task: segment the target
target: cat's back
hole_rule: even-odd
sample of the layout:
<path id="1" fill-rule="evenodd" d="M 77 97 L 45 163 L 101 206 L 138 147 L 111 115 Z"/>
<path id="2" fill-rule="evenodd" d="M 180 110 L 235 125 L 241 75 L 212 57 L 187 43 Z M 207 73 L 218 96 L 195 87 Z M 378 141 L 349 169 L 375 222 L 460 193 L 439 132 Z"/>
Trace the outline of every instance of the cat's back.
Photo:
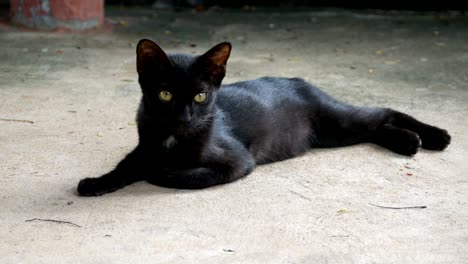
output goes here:
<path id="1" fill-rule="evenodd" d="M 235 136 L 243 142 L 252 152 L 258 163 L 262 163 L 289 158 L 307 150 L 313 137 L 312 124 L 312 116 L 318 105 L 320 97 L 320 91 L 302 79 L 296 78 L 263 77 L 258 79 L 225 85 L 221 88 L 216 103 L 226 116 L 226 121 Z"/>
<path id="2" fill-rule="evenodd" d="M 236 100 L 235 97 L 243 100 L 247 97 L 261 101 L 260 103 L 268 104 L 286 100 L 301 100 L 300 91 L 308 88 L 305 87 L 310 85 L 302 79 L 298 78 L 265 77 L 256 79 L 238 82 L 226 85 L 223 85 L 219 95 L 221 100 L 227 99 L 224 97 L 229 97 L 230 100 Z"/>
<path id="3" fill-rule="evenodd" d="M 245 107 L 250 111 L 256 112 L 276 110 L 285 111 L 290 110 L 296 106 L 305 107 L 310 110 L 317 107 L 320 102 L 328 100 L 330 97 L 319 89 L 304 80 L 300 78 L 266 77 L 256 79 L 238 82 L 222 86 L 216 101 L 217 105 L 224 110 L 229 112 L 233 111 L 236 112 L 240 108 Z"/>

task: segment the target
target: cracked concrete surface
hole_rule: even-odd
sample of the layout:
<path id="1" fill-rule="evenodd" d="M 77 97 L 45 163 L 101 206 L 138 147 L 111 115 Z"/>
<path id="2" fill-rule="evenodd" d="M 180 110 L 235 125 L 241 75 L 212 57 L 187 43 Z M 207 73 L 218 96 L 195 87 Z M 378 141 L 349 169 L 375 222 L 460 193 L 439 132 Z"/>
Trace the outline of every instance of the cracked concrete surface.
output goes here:
<path id="1" fill-rule="evenodd" d="M 356 12 L 338 10 L 310 11 L 258 10 L 254 13 L 227 10 L 194 14 L 187 11 L 175 13 L 138 9 L 109 9 L 106 14 L 114 26 L 113 33 L 61 34 L 16 31 L 2 26 L 0 31 L 0 263 L 350 263 L 466 263 L 468 259 L 468 182 L 467 178 L 468 120 L 468 17 L 451 14 Z M 452 144 L 443 152 L 422 151 L 412 158 L 397 155 L 379 147 L 367 144 L 344 148 L 313 150 L 298 158 L 259 167 L 246 178 L 234 183 L 198 191 L 175 190 L 156 187 L 142 182 L 105 196 L 94 198 L 79 198 L 74 190 L 82 177 L 97 176 L 110 170 L 138 142 L 134 118 L 140 95 L 135 68 L 135 44 L 142 37 L 154 39 L 167 51 L 195 53 L 203 52 L 219 41 L 232 41 L 233 48 L 225 83 L 268 75 L 303 77 L 339 99 L 359 105 L 392 107 L 413 115 L 421 120 L 447 129 L 452 134 Z M 428 206 L 424 209 L 393 210 L 375 207 L 369 203 L 387 206 Z M 33 218 L 58 220 L 63 222 L 41 221 Z"/>

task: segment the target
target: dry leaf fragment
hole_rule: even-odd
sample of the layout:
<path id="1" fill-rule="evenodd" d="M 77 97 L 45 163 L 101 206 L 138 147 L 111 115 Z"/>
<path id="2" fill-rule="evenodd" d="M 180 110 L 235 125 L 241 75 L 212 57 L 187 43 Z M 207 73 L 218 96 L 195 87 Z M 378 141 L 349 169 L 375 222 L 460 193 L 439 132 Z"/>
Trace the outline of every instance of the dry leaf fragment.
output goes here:
<path id="1" fill-rule="evenodd" d="M 340 209 L 336 212 L 341 215 L 342 214 L 351 213 L 351 211 L 350 210 L 346 208 L 341 208 L 343 209 Z"/>

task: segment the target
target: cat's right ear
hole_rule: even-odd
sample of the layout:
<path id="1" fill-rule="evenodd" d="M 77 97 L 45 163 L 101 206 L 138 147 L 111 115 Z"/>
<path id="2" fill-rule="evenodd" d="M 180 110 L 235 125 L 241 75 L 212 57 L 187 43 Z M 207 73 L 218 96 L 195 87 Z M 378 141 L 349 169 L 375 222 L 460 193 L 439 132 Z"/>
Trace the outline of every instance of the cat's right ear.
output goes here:
<path id="1" fill-rule="evenodd" d="M 171 63 L 166 54 L 157 44 L 150 40 L 146 39 L 139 40 L 136 51 L 137 53 L 137 71 L 140 77 L 161 77 L 165 75 L 167 70 L 171 67 Z"/>

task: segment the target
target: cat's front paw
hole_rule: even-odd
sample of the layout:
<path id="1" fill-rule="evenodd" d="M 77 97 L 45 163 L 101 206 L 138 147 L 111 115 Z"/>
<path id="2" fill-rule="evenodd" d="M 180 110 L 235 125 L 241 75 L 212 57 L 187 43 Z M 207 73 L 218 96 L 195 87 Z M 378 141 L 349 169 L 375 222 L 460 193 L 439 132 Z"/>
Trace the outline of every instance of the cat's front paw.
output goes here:
<path id="1" fill-rule="evenodd" d="M 99 178 L 84 178 L 86 179 L 81 180 L 78 185 L 77 190 L 80 196 L 99 196 L 109 192 L 108 188 L 104 185 L 103 181 Z"/>
<path id="2" fill-rule="evenodd" d="M 421 136 L 422 136 L 422 147 L 429 150 L 443 150 L 449 145 L 451 141 L 451 137 L 446 130 L 440 129 L 436 127 L 432 127 L 431 129 L 427 129 Z"/>

